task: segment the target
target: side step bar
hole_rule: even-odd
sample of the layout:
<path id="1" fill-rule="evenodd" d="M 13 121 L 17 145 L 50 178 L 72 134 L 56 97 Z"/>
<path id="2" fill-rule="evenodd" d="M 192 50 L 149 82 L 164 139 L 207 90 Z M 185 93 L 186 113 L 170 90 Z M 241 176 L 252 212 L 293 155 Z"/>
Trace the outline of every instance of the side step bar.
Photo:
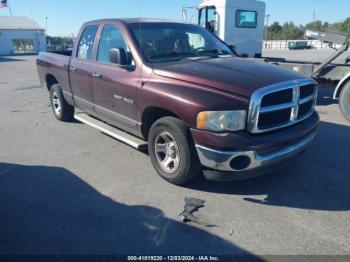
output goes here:
<path id="1" fill-rule="evenodd" d="M 97 119 L 92 117 L 85 113 L 77 113 L 74 117 L 77 121 L 81 122 L 101 131 L 101 132 L 110 136 L 126 144 L 130 145 L 130 146 L 139 150 L 147 146 L 147 142 L 131 135 L 126 133 L 103 122 Z"/>

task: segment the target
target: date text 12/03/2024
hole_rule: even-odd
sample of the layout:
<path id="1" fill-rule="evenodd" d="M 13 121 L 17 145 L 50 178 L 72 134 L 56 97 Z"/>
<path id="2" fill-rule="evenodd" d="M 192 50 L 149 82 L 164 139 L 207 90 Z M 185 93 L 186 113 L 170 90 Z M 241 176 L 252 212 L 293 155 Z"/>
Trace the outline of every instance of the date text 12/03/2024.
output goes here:
<path id="1" fill-rule="evenodd" d="M 220 261 L 220 258 L 216 256 L 128 256 L 128 261 Z"/>

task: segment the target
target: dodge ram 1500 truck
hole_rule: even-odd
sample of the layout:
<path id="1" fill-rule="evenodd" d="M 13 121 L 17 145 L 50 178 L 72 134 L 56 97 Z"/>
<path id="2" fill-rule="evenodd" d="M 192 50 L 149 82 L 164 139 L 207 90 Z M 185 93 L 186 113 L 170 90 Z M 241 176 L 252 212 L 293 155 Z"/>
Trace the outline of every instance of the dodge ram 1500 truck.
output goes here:
<path id="1" fill-rule="evenodd" d="M 180 185 L 188 182 L 203 173 L 209 180 L 229 180 L 244 179 L 272 172 L 306 150 L 314 138 L 319 120 L 315 107 L 318 87 L 313 80 L 300 74 L 272 65 L 240 58 L 223 42 L 200 26 L 159 20 L 139 19 L 109 19 L 89 22 L 83 25 L 72 52 L 40 53 L 36 61 L 41 83 L 49 91 L 53 113 L 59 121 L 70 121 L 74 118 L 124 142 L 136 148 L 147 145 L 152 164 L 159 175 L 171 183 Z"/>

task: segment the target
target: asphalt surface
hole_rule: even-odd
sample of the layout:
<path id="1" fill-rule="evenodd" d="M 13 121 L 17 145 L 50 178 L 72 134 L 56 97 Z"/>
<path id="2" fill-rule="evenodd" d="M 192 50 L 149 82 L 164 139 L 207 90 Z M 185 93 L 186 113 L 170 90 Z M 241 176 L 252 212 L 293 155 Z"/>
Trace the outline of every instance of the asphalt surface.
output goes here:
<path id="1" fill-rule="evenodd" d="M 188 187 L 177 187 L 167 183 L 157 176 L 147 156 L 81 123 L 61 123 L 55 120 L 49 105 L 48 92 L 40 87 L 33 56 L 0 57 L 0 254 L 88 254 L 206 254 L 299 255 L 350 254 L 350 126 L 341 115 L 337 104 L 327 98 L 331 96 L 331 89 L 321 89 L 318 110 L 322 119 L 317 137 L 310 150 L 287 168 L 265 177 L 243 182 L 213 182 L 200 179 Z M 184 224 L 177 219 L 183 209 L 185 197 L 196 197 L 207 201 L 206 207 L 200 211 L 199 216 L 204 220 L 217 225 L 217 227 L 209 228 L 191 224 Z"/>

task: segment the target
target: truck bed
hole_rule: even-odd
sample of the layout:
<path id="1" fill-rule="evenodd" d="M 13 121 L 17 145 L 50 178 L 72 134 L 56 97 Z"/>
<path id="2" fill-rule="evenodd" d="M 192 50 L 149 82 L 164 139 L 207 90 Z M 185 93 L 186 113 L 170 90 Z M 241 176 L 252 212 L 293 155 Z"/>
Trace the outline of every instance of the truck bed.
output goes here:
<path id="1" fill-rule="evenodd" d="M 72 51 L 67 50 L 65 51 L 49 51 L 46 53 L 50 53 L 59 55 L 68 56 L 72 56 Z"/>
<path id="2" fill-rule="evenodd" d="M 69 68 L 72 51 L 55 51 L 53 52 L 42 52 L 38 54 L 37 60 L 37 64 L 38 72 L 41 83 L 50 83 L 50 81 L 54 81 L 59 83 L 65 96 L 71 96 L 71 91 L 69 81 Z M 55 77 L 52 79 L 46 79 L 51 77 L 50 76 Z"/>

